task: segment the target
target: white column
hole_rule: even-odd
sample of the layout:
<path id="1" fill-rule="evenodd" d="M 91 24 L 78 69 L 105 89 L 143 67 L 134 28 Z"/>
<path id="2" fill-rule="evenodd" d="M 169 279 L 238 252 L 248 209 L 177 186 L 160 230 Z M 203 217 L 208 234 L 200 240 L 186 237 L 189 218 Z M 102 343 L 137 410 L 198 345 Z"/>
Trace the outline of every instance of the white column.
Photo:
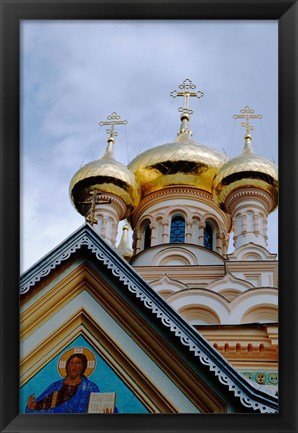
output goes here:
<path id="1" fill-rule="evenodd" d="M 152 223 L 150 224 L 151 232 L 151 246 L 153 246 L 157 245 L 157 230 L 156 223 Z"/>
<path id="2" fill-rule="evenodd" d="M 163 221 L 165 222 L 162 222 L 163 231 L 162 232 L 162 243 L 165 244 L 169 242 L 169 222 L 167 221 Z"/>
<path id="3" fill-rule="evenodd" d="M 185 240 L 186 243 L 192 243 L 192 220 L 190 219 L 189 218 L 186 222 Z"/>
<path id="4" fill-rule="evenodd" d="M 206 226 L 206 223 L 204 222 L 200 222 L 198 228 L 199 226 L 199 234 L 198 243 L 200 246 L 204 246 L 204 230 Z"/>
<path id="5" fill-rule="evenodd" d="M 232 217 L 234 232 L 234 245 L 235 249 L 250 242 L 267 248 L 267 220 L 269 211 L 272 207 L 272 203 L 273 199 L 270 194 L 265 191 L 253 187 L 251 188 L 243 188 L 233 192 L 229 195 L 226 201 L 226 207 Z"/>
<path id="6" fill-rule="evenodd" d="M 133 241 L 134 239 L 133 246 L 134 253 L 135 255 L 137 254 L 141 251 L 142 247 L 142 239 L 141 235 L 140 228 L 136 230 L 135 229 L 133 236 Z"/>
<path id="7" fill-rule="evenodd" d="M 222 237 L 221 233 L 217 232 L 216 232 L 215 236 L 216 250 L 217 253 L 222 254 Z"/>
<path id="8" fill-rule="evenodd" d="M 93 224 L 93 228 L 96 233 L 110 245 L 113 247 L 116 247 L 116 242 L 118 230 L 119 221 L 123 219 L 126 213 L 127 208 L 125 203 L 122 199 L 118 197 L 113 194 L 108 193 L 104 193 L 100 196 L 102 200 L 110 200 L 110 203 L 97 203 L 95 206 L 94 217 L 97 222 Z M 90 210 L 86 215 L 86 220 L 88 220 L 90 216 Z"/>

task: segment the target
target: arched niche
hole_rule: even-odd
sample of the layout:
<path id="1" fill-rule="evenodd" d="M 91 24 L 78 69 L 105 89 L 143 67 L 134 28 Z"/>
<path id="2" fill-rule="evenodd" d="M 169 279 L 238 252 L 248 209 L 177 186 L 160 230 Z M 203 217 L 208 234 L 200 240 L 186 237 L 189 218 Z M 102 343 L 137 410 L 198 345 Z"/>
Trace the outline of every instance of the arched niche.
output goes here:
<path id="1" fill-rule="evenodd" d="M 242 318 L 241 323 L 274 323 L 278 322 L 278 305 L 262 304 L 253 307 L 249 309 L 249 310 L 245 312 Z"/>
<path id="2" fill-rule="evenodd" d="M 220 320 L 218 315 L 214 310 L 203 305 L 188 305 L 178 310 L 181 315 L 190 323 L 193 325 L 211 325 L 220 324 Z"/>

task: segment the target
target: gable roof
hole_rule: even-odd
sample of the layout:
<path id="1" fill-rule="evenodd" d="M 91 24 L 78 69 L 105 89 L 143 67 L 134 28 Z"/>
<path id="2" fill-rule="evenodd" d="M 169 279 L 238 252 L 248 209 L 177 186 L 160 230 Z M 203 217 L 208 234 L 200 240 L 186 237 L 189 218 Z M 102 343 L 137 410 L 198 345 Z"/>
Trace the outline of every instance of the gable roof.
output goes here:
<path id="1" fill-rule="evenodd" d="M 235 370 L 225 358 L 220 354 L 191 326 L 162 298 L 148 285 L 122 257 L 97 235 L 90 225 L 86 224 L 80 228 L 48 254 L 29 269 L 21 276 L 20 285 L 21 294 L 25 294 L 54 269 L 82 248 L 87 248 L 105 268 L 109 272 L 116 277 L 136 301 L 142 302 L 147 312 L 157 321 L 170 332 L 176 344 L 184 347 L 195 360 L 208 367 L 210 371 L 218 380 L 222 384 L 228 387 L 229 391 L 240 400 L 243 406 L 264 413 L 278 413 L 278 398 L 247 379 Z"/>

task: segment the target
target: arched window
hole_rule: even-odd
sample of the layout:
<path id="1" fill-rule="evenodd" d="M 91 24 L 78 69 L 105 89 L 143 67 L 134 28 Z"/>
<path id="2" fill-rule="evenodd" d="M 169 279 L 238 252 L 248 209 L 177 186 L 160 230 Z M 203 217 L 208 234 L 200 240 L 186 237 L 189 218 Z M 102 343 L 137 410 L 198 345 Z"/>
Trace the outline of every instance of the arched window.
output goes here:
<path id="1" fill-rule="evenodd" d="M 204 231 L 204 247 L 210 250 L 212 250 L 213 238 L 213 231 L 211 226 L 207 221 Z"/>
<path id="2" fill-rule="evenodd" d="M 184 243 L 185 241 L 185 221 L 183 217 L 181 216 L 176 216 L 172 219 L 171 223 L 170 238 L 170 243 Z"/>
<path id="3" fill-rule="evenodd" d="M 143 231 L 143 236 L 144 242 L 143 240 L 144 246 L 144 250 L 148 248 L 150 248 L 151 244 L 151 232 L 150 221 L 147 221 L 144 226 Z"/>

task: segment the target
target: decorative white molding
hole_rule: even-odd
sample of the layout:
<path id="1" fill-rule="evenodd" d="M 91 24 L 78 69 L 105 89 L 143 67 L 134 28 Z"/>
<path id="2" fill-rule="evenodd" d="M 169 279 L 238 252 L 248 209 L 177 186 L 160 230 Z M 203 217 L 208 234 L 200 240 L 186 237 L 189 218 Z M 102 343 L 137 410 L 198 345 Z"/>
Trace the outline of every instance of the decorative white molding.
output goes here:
<path id="1" fill-rule="evenodd" d="M 209 284 L 207 288 L 212 291 L 215 292 L 220 293 L 224 290 L 229 289 L 236 290 L 240 293 L 254 288 L 255 286 L 249 282 L 243 279 L 237 278 L 233 275 L 231 273 L 227 273 L 224 277 L 216 280 Z"/>
<path id="2" fill-rule="evenodd" d="M 160 279 L 152 281 L 149 283 L 150 287 L 154 288 L 154 290 L 158 292 L 162 290 L 171 290 L 171 292 L 178 292 L 182 290 L 184 290 L 188 288 L 189 287 L 178 280 L 175 280 L 171 278 L 166 274 L 160 278 Z"/>
<path id="3" fill-rule="evenodd" d="M 243 199 L 250 199 L 248 198 L 256 199 L 262 202 L 263 205 L 268 213 L 273 209 L 274 203 L 273 197 L 267 192 L 260 189 L 250 187 L 252 188 L 242 188 L 238 190 L 232 192 L 228 197 L 225 204 L 227 210 L 231 215 L 238 203 L 243 201 Z"/>
<path id="4" fill-rule="evenodd" d="M 251 242 L 241 246 L 233 251 L 233 253 L 227 255 L 227 260 L 232 261 L 263 261 L 272 260 L 276 261 L 277 256 L 275 253 L 271 253 L 264 247 Z"/>
<path id="5" fill-rule="evenodd" d="M 176 194 L 181 194 L 183 198 L 189 196 L 195 196 L 201 199 L 205 199 L 214 203 L 215 203 L 214 199 L 212 194 L 200 189 L 194 187 L 176 186 L 174 187 L 168 187 L 158 191 L 153 192 L 145 196 L 142 200 L 142 205 L 146 205 L 148 203 L 152 204 L 156 198 L 159 202 L 160 197 L 164 198 L 166 196 Z"/>
<path id="6" fill-rule="evenodd" d="M 195 254 L 184 247 L 178 246 L 179 247 L 172 246 L 171 249 L 167 248 L 160 251 L 155 255 L 152 262 L 152 266 L 173 266 L 181 265 L 183 266 L 198 265 L 198 260 Z"/>

